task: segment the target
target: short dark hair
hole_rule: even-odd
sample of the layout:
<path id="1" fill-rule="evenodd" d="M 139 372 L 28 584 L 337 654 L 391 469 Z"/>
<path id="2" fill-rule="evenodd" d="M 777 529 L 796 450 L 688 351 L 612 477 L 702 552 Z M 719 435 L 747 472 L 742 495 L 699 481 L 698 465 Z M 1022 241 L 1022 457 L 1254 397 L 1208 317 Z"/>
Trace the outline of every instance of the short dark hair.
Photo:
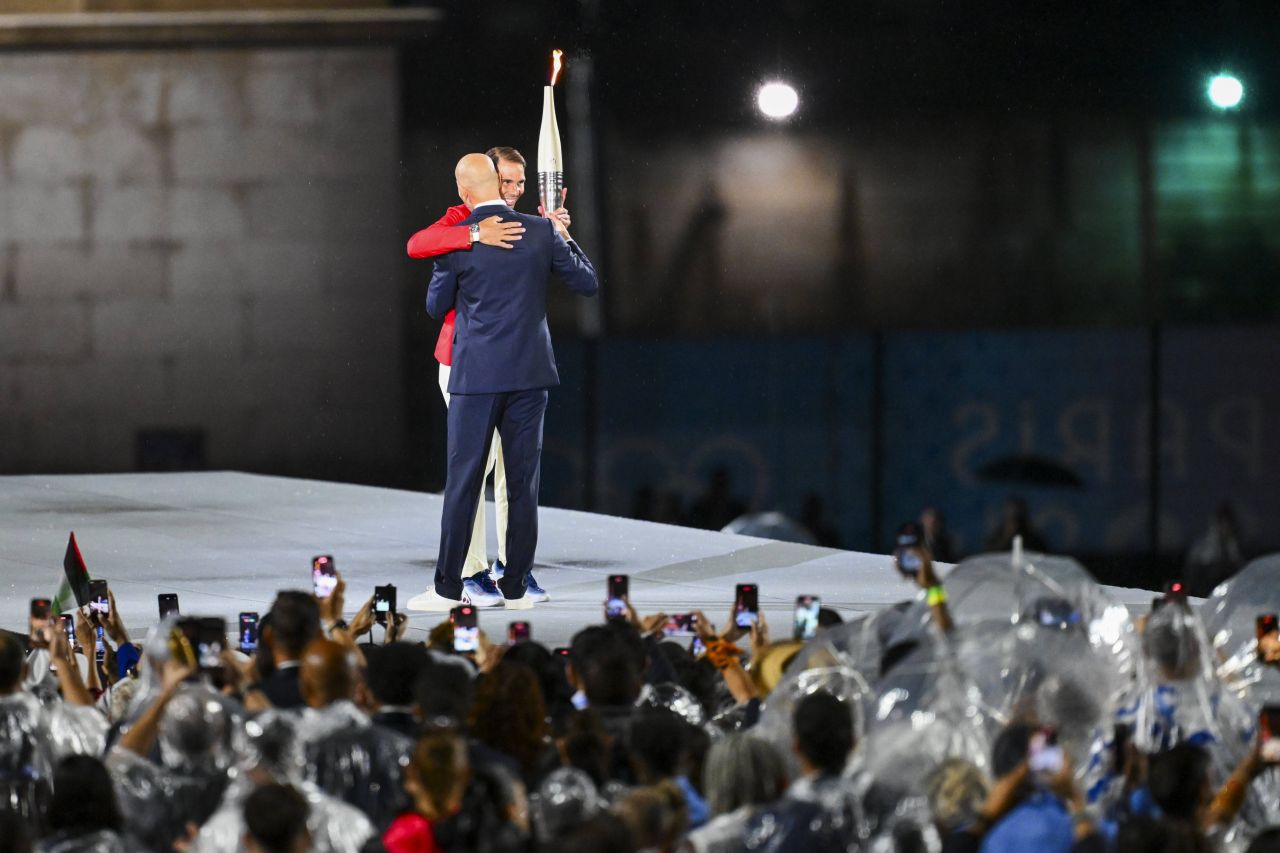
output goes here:
<path id="1" fill-rule="evenodd" d="M 642 687 L 642 677 L 631 650 L 615 639 L 608 642 L 589 657 L 581 668 L 575 663 L 588 703 L 593 706 L 630 706 L 636 702 Z"/>
<path id="2" fill-rule="evenodd" d="M 855 744 L 852 715 L 849 707 L 829 692 L 819 691 L 803 697 L 797 705 L 793 714 L 793 724 L 798 752 L 813 766 L 826 774 L 838 774 L 844 769 Z"/>
<path id="3" fill-rule="evenodd" d="M 599 649 L 608 644 L 611 636 L 605 627 L 601 625 L 593 625 L 582 629 L 573 635 L 570 644 L 570 661 L 576 669 L 581 670 L 586 664 L 589 658 Z"/>
<path id="4" fill-rule="evenodd" d="M 575 711 L 563 720 L 558 739 L 562 742 L 566 765 L 581 770 L 589 775 L 598 787 L 602 787 L 609 781 L 610 759 L 610 746 L 608 735 L 598 714 L 588 708 Z"/>
<path id="5" fill-rule="evenodd" d="M 825 628 L 843 624 L 843 620 L 837 611 L 827 607 L 820 607 L 818 617 L 818 625 Z"/>
<path id="6" fill-rule="evenodd" d="M 414 699 L 425 721 L 431 726 L 438 718 L 447 718 L 451 723 L 460 727 L 466 723 L 474 693 L 474 685 L 465 664 L 442 663 L 433 661 L 419 672 L 413 686 Z"/>
<path id="7" fill-rule="evenodd" d="M 321 625 L 318 604 L 313 596 L 301 591 L 286 590 L 278 592 L 269 614 L 272 639 L 291 655 L 300 657 L 307 644 L 313 640 L 320 633 Z"/>
<path id="8" fill-rule="evenodd" d="M 510 646 L 503 655 L 503 660 L 524 664 L 534 671 L 538 679 L 544 701 L 548 709 L 552 709 L 557 703 L 568 699 L 571 693 L 568 689 L 563 667 L 546 647 L 534 641 L 524 641 Z"/>
<path id="9" fill-rule="evenodd" d="M 257 843 L 272 853 L 288 853 L 302 834 L 306 832 L 310 808 L 306 799 L 292 786 L 280 784 L 265 784 L 255 789 L 244 802 L 243 808 L 245 823 L 248 833 Z"/>
<path id="10" fill-rule="evenodd" d="M 1008 775 L 1028 756 L 1031 736 L 1036 729 L 1027 723 L 1016 722 L 1010 724 L 1000 731 L 992 745 L 992 770 L 996 778 Z"/>
<path id="11" fill-rule="evenodd" d="M 1193 821 L 1199 808 L 1210 764 L 1208 752 L 1202 747 L 1188 743 L 1180 743 L 1169 750 L 1151 755 L 1149 759 L 1148 787 L 1153 798 L 1167 817 L 1187 821 Z"/>
<path id="12" fill-rule="evenodd" d="M 611 812 L 602 812 L 571 830 L 568 834 L 556 842 L 556 849 L 562 853 L 631 853 L 635 848 L 630 830 L 621 818 Z"/>
<path id="13" fill-rule="evenodd" d="M 382 647 L 376 647 L 376 653 L 367 657 L 366 684 L 378 702 L 384 705 L 410 705 L 413 701 L 413 690 L 417 677 L 429 664 L 428 653 L 423 645 L 404 642 L 395 642 Z"/>
<path id="14" fill-rule="evenodd" d="M 0 693 L 9 693 L 17 688 L 22 678 L 25 659 L 25 653 L 22 645 L 14 635 L 6 631 L 0 631 Z"/>
<path id="15" fill-rule="evenodd" d="M 77 835 L 106 830 L 119 831 L 124 824 L 110 775 L 102 762 L 98 758 L 86 755 L 70 755 L 60 760 L 55 767 L 53 781 L 53 792 L 47 815 L 50 829 Z"/>
<path id="16" fill-rule="evenodd" d="M 493 161 L 496 168 L 500 160 L 517 163 L 522 166 L 527 166 L 527 162 L 520 152 L 513 147 L 507 146 L 496 146 L 485 152 Z"/>
<path id="17" fill-rule="evenodd" d="M 643 713 L 634 719 L 629 733 L 629 744 L 634 760 L 644 775 L 642 779 L 646 784 L 654 784 L 664 779 L 675 777 L 679 772 L 685 749 L 687 723 L 677 715 L 664 709 L 655 709 Z"/>

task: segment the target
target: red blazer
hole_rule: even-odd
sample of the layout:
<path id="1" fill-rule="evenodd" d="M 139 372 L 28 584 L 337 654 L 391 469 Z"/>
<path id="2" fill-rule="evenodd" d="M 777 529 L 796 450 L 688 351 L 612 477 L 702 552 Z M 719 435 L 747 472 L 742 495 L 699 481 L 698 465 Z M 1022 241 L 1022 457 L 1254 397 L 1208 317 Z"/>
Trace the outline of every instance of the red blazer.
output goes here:
<path id="1" fill-rule="evenodd" d="M 445 215 L 427 228 L 419 231 L 410 238 L 407 247 L 408 255 L 413 258 L 428 258 L 459 250 L 469 250 L 471 245 L 469 229 L 457 225 L 471 215 L 470 209 L 464 204 L 448 208 Z M 444 318 L 434 353 L 438 362 L 444 365 L 451 365 L 456 312 L 450 309 Z"/>

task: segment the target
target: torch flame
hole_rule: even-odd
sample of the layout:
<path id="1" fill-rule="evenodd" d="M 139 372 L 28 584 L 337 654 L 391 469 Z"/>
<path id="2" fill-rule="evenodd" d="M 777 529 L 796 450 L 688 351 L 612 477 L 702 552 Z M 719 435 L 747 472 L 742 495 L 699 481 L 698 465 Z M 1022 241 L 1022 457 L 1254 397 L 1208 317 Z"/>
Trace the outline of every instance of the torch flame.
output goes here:
<path id="1" fill-rule="evenodd" d="M 550 85 L 554 86 L 562 67 L 562 61 L 563 51 L 555 49 L 552 54 L 553 69 L 550 80 Z"/>

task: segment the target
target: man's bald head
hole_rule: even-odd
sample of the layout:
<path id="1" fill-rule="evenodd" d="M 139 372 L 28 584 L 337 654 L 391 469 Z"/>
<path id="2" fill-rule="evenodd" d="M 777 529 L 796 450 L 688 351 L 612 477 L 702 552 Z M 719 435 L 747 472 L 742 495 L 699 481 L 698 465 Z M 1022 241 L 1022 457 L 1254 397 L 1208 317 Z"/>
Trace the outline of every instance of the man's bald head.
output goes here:
<path id="1" fill-rule="evenodd" d="M 311 708 L 322 708 L 336 701 L 351 698 L 354 694 L 356 678 L 356 667 L 354 657 L 347 647 L 327 639 L 316 639 L 307 645 L 302 656 L 299 677 L 299 685 L 304 700 Z"/>
<path id="2" fill-rule="evenodd" d="M 6 631 L 0 631 L 0 695 L 6 695 L 15 692 L 20 689 L 25 672 L 25 654 L 22 645 L 14 635 Z"/>
<path id="3" fill-rule="evenodd" d="M 455 169 L 455 174 L 459 195 L 463 202 L 472 208 L 479 203 L 500 199 L 498 174 L 492 159 L 485 154 L 471 153 L 460 159 Z"/>

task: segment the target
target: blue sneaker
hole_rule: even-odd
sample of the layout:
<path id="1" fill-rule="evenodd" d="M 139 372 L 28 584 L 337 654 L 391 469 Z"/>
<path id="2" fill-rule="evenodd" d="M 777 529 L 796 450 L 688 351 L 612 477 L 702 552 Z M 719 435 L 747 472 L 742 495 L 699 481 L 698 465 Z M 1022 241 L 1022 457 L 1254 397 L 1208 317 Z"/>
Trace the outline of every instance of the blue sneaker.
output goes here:
<path id="1" fill-rule="evenodd" d="M 539 586 L 530 571 L 525 578 L 526 595 L 532 599 L 536 603 L 548 602 L 550 597 L 546 590 Z"/>
<path id="2" fill-rule="evenodd" d="M 539 603 L 550 601 L 549 593 L 539 585 L 537 583 L 531 571 L 530 572 L 526 575 L 525 582 L 525 588 L 532 601 Z M 497 579 L 501 579 L 505 573 L 505 567 L 501 561 L 495 560 L 492 567 L 492 573 Z"/>
<path id="3" fill-rule="evenodd" d="M 503 606 L 504 598 L 490 573 L 485 571 L 463 580 L 463 589 L 466 596 L 475 607 L 488 607 Z"/>

